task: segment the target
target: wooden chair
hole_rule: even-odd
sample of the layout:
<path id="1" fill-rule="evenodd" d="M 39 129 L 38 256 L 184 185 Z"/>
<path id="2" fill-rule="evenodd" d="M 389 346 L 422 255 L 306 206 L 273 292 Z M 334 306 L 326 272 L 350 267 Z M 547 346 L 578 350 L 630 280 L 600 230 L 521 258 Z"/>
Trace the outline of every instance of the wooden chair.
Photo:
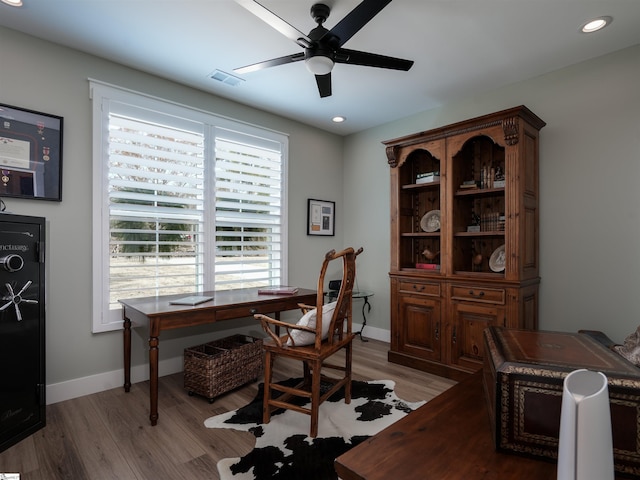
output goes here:
<path id="1" fill-rule="evenodd" d="M 325 255 L 317 285 L 316 306 L 299 304 L 305 316 L 296 324 L 280 321 L 261 314 L 254 315 L 261 323 L 262 327 L 270 338 L 264 340 L 265 359 L 264 385 L 263 422 L 269 423 L 272 410 L 279 408 L 290 409 L 311 416 L 310 437 L 316 437 L 318 432 L 318 418 L 320 404 L 344 386 L 346 404 L 351 402 L 351 381 L 352 341 L 355 335 L 352 331 L 352 294 L 356 271 L 355 258 L 363 251 L 361 247 L 357 252 L 351 246 L 336 254 L 334 249 Z M 277 357 L 284 357 L 303 362 L 303 380 L 294 387 L 282 386 L 272 381 L 273 363 Z M 326 317 L 333 304 L 324 305 L 324 278 L 331 261 L 342 259 L 342 282 L 331 318 L 323 318 L 323 309 Z M 344 349 L 344 365 L 326 362 L 328 358 Z M 310 409 L 295 403 L 296 399 L 307 399 L 303 403 L 311 402 Z M 323 368 L 340 373 L 331 377 L 323 375 Z M 308 326 L 304 326 L 304 318 L 309 319 L 315 313 L 315 325 L 310 321 Z M 287 334 L 279 336 L 280 328 L 285 329 Z M 323 338 L 323 324 L 328 335 Z M 273 393 L 280 394 L 274 399 Z M 307 336 L 306 342 L 301 337 Z"/>

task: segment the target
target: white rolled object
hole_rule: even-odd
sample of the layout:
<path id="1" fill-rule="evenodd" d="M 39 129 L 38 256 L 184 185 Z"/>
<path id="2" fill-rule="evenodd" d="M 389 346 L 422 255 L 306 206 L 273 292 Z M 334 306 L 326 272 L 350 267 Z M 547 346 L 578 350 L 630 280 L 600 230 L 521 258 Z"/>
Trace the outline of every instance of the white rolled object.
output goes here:
<path id="1" fill-rule="evenodd" d="M 614 470 L 611 419 L 607 378 L 603 373 L 581 369 L 572 372 L 565 377 L 563 389 L 559 438 L 557 480 L 614 480 Z"/>

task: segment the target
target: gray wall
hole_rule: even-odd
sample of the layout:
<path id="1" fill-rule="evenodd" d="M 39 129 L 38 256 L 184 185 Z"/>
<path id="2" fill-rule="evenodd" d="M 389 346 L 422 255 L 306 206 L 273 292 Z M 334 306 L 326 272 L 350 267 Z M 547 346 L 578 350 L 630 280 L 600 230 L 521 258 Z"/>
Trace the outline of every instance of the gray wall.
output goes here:
<path id="1" fill-rule="evenodd" d="M 122 368 L 120 332 L 91 334 L 91 111 L 87 78 L 93 78 L 290 134 L 289 201 L 290 283 L 314 287 L 321 258 L 327 250 L 349 245 L 366 247 L 358 262 L 358 287 L 374 291 L 369 332 L 376 337 L 388 338 L 389 301 L 388 284 L 389 246 L 389 169 L 380 141 L 522 104 L 526 105 L 548 123 L 541 133 L 541 245 L 541 272 L 540 325 L 542 329 L 574 331 L 580 328 L 602 329 L 619 342 L 640 323 L 639 302 L 635 299 L 640 282 L 640 161 L 640 88 L 640 45 L 524 82 L 470 98 L 344 138 L 185 87 L 161 79 L 0 27 L 0 102 L 60 115 L 65 117 L 63 199 L 61 203 L 6 199 L 7 209 L 18 214 L 44 216 L 48 220 L 47 307 L 47 384 L 52 385 L 118 371 Z M 306 198 L 316 198 L 337 201 L 336 237 L 306 237 Z M 232 325 L 222 324 L 211 334 L 200 328 L 184 331 L 187 337 L 171 332 L 161 337 L 161 359 L 180 357 L 183 347 L 228 334 Z M 147 357 L 144 332 L 134 336 L 133 365 L 144 366 Z M 250 321 L 245 321 L 245 329 L 256 329 Z"/>
<path id="2" fill-rule="evenodd" d="M 527 106 L 548 124 L 541 132 L 540 175 L 540 329 L 574 332 L 581 328 L 602 330 L 619 342 L 640 325 L 640 94 L 640 45 L 520 83 L 469 98 L 351 136 L 346 139 L 344 155 L 345 208 L 345 239 L 347 243 L 365 245 L 366 255 L 358 265 L 359 285 L 376 292 L 370 324 L 388 329 L 389 307 L 388 276 L 390 235 L 389 214 L 389 169 L 381 141 L 425 130 L 522 104 Z"/>
<path id="3" fill-rule="evenodd" d="M 338 136 L 182 86 L 94 57 L 0 27 L 0 102 L 64 117 L 63 199 L 62 203 L 4 198 L 8 210 L 17 214 L 47 217 L 47 314 L 46 335 L 47 385 L 122 369 L 122 332 L 91 334 L 91 302 L 92 128 L 88 78 L 92 78 L 206 110 L 218 114 L 289 134 L 289 279 L 292 284 L 315 288 L 321 262 L 327 250 L 342 248 L 344 211 L 342 207 L 342 183 L 341 176 L 343 139 Z M 307 197 L 336 201 L 336 237 L 306 237 Z M 200 336 L 206 329 L 189 329 L 178 333 L 166 332 L 160 337 L 160 360 L 181 356 L 185 346 L 197 345 L 211 337 L 226 336 L 234 324 L 222 322 L 213 334 Z M 146 338 L 143 331 L 133 337 L 133 366 L 146 363 Z M 255 321 L 249 320 L 245 324 L 255 327 Z"/>

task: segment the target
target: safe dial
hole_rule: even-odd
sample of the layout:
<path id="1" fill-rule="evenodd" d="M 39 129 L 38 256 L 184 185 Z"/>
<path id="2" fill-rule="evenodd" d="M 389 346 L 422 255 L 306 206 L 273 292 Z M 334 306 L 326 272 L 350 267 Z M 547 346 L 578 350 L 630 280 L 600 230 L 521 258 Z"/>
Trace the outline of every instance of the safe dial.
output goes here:
<path id="1" fill-rule="evenodd" d="M 38 300 L 26 299 L 22 298 L 22 294 L 31 286 L 32 282 L 31 280 L 28 280 L 20 290 L 16 293 L 10 283 L 5 283 L 8 293 L 8 295 L 3 296 L 2 300 L 7 302 L 4 305 L 0 306 L 0 311 L 3 311 L 8 308 L 12 305 L 14 305 L 17 321 L 22 321 L 22 314 L 19 306 L 21 303 L 34 304 L 39 304 Z"/>
<path id="2" fill-rule="evenodd" d="M 20 255 L 16 254 L 11 254 L 4 257 L 0 258 L 0 264 L 6 271 L 10 272 L 14 272 L 18 271 L 22 269 L 24 265 L 24 260 Z"/>

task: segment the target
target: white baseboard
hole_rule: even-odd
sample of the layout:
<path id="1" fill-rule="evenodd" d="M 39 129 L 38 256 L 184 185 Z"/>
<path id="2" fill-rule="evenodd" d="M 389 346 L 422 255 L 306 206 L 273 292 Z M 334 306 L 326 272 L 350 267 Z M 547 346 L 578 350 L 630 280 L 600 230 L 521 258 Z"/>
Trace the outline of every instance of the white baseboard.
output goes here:
<path id="1" fill-rule="evenodd" d="M 48 405 L 83 396 L 115 388 L 123 388 L 124 380 L 124 374 L 122 369 L 47 385 L 46 390 L 46 399 Z M 183 356 L 171 358 L 159 361 L 159 376 L 174 374 L 183 371 Z M 376 327 L 366 326 L 363 333 L 364 337 L 386 342 L 390 342 L 390 331 Z M 131 373 L 131 382 L 136 383 L 149 380 L 149 365 L 132 366 Z M 361 325 L 353 323 L 353 330 L 359 333 Z"/>
<path id="2" fill-rule="evenodd" d="M 57 383 L 46 386 L 46 399 L 48 405 L 90 394 L 96 393 L 118 387 L 123 388 L 124 382 L 124 374 L 122 369 Z M 183 371 L 183 357 L 180 356 L 159 361 L 159 375 L 162 376 L 177 373 Z M 149 369 L 148 365 L 131 366 L 131 382 L 136 383 L 149 380 Z"/>
<path id="3" fill-rule="evenodd" d="M 370 326 L 366 326 L 363 331 L 363 335 L 365 339 L 369 338 L 385 342 L 390 343 L 390 331 L 388 330 Z M 353 332 L 360 332 L 361 326 L 354 323 L 353 326 Z"/>

